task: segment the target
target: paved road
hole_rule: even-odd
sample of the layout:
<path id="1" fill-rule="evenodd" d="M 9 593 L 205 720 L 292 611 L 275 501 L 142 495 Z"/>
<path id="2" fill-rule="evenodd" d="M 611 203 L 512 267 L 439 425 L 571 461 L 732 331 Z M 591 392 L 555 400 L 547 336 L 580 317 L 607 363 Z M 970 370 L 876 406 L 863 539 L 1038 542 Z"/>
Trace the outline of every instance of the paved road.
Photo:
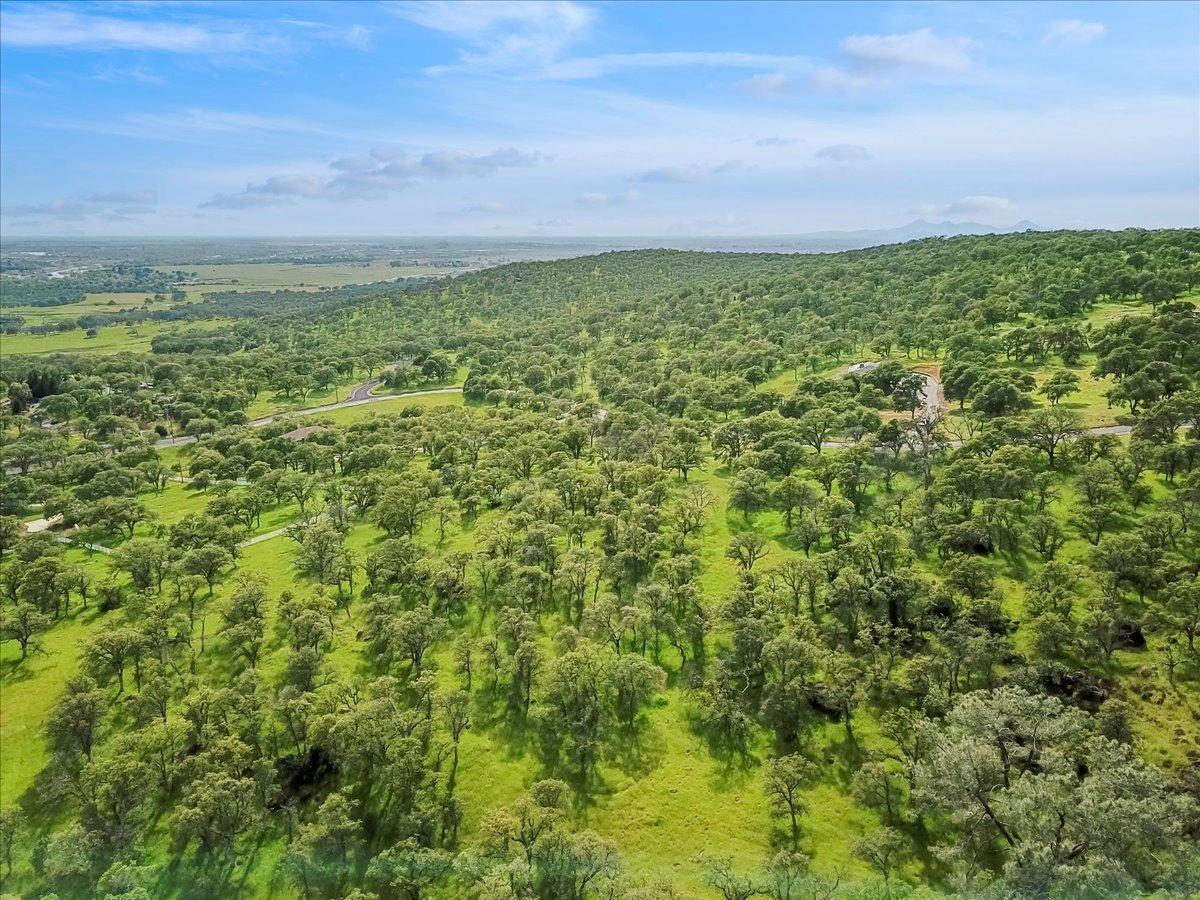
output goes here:
<path id="1" fill-rule="evenodd" d="M 267 532 L 252 536 L 242 541 L 237 545 L 240 547 L 248 547 L 269 540 L 286 533 L 290 528 L 305 521 L 301 519 Z M 308 524 L 312 524 L 325 518 L 326 513 L 323 511 L 311 516 L 307 519 Z"/>
<path id="2" fill-rule="evenodd" d="M 939 380 L 935 376 L 925 373 L 917 373 L 923 375 L 925 386 L 922 392 L 922 397 L 924 404 L 924 416 L 930 422 L 936 421 L 940 417 L 941 409 L 941 389 Z"/>
<path id="3" fill-rule="evenodd" d="M 238 547 L 248 547 L 274 538 L 286 533 L 288 529 L 304 520 L 299 520 L 280 527 L 248 538 L 238 543 Z M 103 554 L 112 554 L 114 549 L 98 544 L 89 543 L 77 540 L 70 534 L 55 535 L 55 539 L 59 542 L 67 545 L 81 547 L 90 551 L 99 552 Z M 310 523 L 324 519 L 325 513 L 321 512 L 309 518 Z"/>
<path id="4" fill-rule="evenodd" d="M 348 401 L 360 401 L 370 399 L 376 389 L 382 384 L 382 378 L 375 378 L 354 389 L 348 398 Z"/>
<path id="5" fill-rule="evenodd" d="M 56 540 L 61 543 L 73 546 L 81 547 L 90 551 L 99 552 L 105 554 L 113 554 L 113 549 L 102 545 L 78 541 L 69 535 L 57 535 Z"/>
<path id="6" fill-rule="evenodd" d="M 428 389 L 398 394 L 377 395 L 372 392 L 381 384 L 381 379 L 375 378 L 354 389 L 346 400 L 302 409 L 291 410 L 268 416 L 250 420 L 246 424 L 250 427 L 263 427 L 282 418 L 315 414 L 372 403 L 401 400 L 424 395 L 462 393 L 462 387 L 449 387 Z M 163 448 L 194 443 L 197 438 L 189 436 L 181 436 L 156 440 L 155 448 Z"/>

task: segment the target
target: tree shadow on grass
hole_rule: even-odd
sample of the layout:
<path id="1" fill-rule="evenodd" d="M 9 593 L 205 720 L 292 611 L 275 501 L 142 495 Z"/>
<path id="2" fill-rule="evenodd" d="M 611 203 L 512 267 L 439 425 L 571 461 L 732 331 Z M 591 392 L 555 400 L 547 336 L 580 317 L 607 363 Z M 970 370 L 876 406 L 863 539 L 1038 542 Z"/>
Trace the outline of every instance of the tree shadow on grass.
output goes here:
<path id="1" fill-rule="evenodd" d="M 665 754 L 664 749 L 665 742 L 655 737 L 652 727 L 642 716 L 640 721 L 631 726 L 625 725 L 611 731 L 606 742 L 604 755 L 622 774 L 634 778 L 642 778 L 648 775 L 661 764 Z"/>
<path id="2" fill-rule="evenodd" d="M 513 706 L 508 686 L 498 683 L 486 682 L 472 694 L 474 714 L 472 728 L 477 731 L 497 736 L 507 758 L 516 759 L 524 757 L 534 749 L 538 738 L 536 723 L 532 722 L 527 712 Z"/>
<path id="3" fill-rule="evenodd" d="M 840 788 L 844 791 L 848 791 L 854 774 L 866 759 L 866 755 L 856 736 L 841 729 L 829 741 L 819 761 L 823 768 L 835 777 Z"/>
<path id="4" fill-rule="evenodd" d="M 29 681 L 36 678 L 38 673 L 32 671 L 31 663 L 35 663 L 38 658 L 45 658 L 42 654 L 31 651 L 26 659 L 16 658 L 0 662 L 0 681 L 3 681 L 5 690 L 10 690 L 15 686 Z"/>

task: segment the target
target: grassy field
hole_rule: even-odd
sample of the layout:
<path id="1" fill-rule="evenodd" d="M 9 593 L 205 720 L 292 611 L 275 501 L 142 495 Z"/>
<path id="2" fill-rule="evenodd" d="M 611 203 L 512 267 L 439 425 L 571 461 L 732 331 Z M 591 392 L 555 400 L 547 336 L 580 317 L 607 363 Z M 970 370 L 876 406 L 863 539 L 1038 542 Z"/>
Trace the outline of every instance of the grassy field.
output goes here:
<path id="1" fill-rule="evenodd" d="M 23 317 L 29 326 L 77 319 L 83 315 L 109 313 L 146 308 L 165 309 L 187 302 L 198 302 L 208 293 L 231 291 L 317 290 L 342 286 L 394 280 L 398 278 L 463 272 L 461 268 L 426 266 L 391 266 L 388 259 L 379 259 L 366 264 L 299 265 L 283 264 L 240 264 L 189 266 L 185 270 L 195 272 L 199 281 L 179 286 L 187 296 L 182 300 L 153 301 L 153 294 L 147 292 L 93 293 L 80 302 L 58 306 L 41 307 L 1 305 L 3 312 Z M 148 350 L 151 338 L 163 330 L 177 326 L 169 324 L 144 323 L 133 327 L 114 325 L 101 328 L 97 337 L 89 339 L 82 330 L 43 335 L 0 335 L 0 355 L 37 354 L 64 351 L 113 352 L 127 350 Z M 292 404 L 273 404 L 263 397 L 249 413 L 251 417 L 265 415 Z M 319 399 L 303 405 L 334 402 L 334 392 L 330 391 L 327 399 Z M 214 327 L 216 321 L 196 323 L 194 327 Z M 174 271 L 177 267 L 161 267 L 163 271 Z"/>
<path id="2" fill-rule="evenodd" d="M 377 415 L 398 413 L 407 407 L 427 408 L 441 406 L 460 406 L 464 404 L 464 399 L 461 393 L 438 393 L 406 397 L 397 394 L 394 399 L 338 409 L 303 417 L 298 417 L 297 421 L 309 423 L 327 423 L 339 425 L 345 425 Z"/>
<path id="3" fill-rule="evenodd" d="M 91 293 L 80 302 L 56 306 L 40 307 L 2 304 L 3 312 L 22 316 L 28 325 L 74 319 L 84 315 L 109 313 L 143 308 L 164 309 L 187 302 L 201 300 L 204 294 L 223 291 L 294 290 L 313 290 L 458 271 L 444 267 L 405 266 L 392 268 L 387 260 L 374 260 L 370 264 L 352 265 L 231 264 L 226 265 L 190 266 L 185 270 L 197 273 L 198 281 L 177 286 L 187 295 L 183 300 L 153 300 L 154 294 L 149 292 Z M 162 267 L 161 271 L 174 271 L 176 267 Z"/>
<path id="4" fill-rule="evenodd" d="M 105 326 L 99 329 L 96 337 L 90 339 L 82 329 L 42 335 L 26 334 L 9 335 L 0 333 L 0 356 L 44 354 L 63 351 L 97 353 L 108 353 L 124 351 L 149 352 L 152 339 L 159 333 L 182 329 L 176 323 L 142 323 L 134 326 L 118 325 Z M 188 329 L 203 329 L 214 328 L 227 323 L 223 318 L 189 323 Z"/>
<path id="5" fill-rule="evenodd" d="M 325 265 L 306 265 L 282 263 L 234 263 L 222 265 L 190 265 L 183 268 L 196 274 L 199 283 L 182 286 L 187 291 L 209 292 L 216 290 L 236 290 L 241 291 L 286 289 L 307 290 L 394 280 L 398 278 L 462 272 L 461 268 L 429 266 L 391 266 L 388 259 L 376 259 L 369 263 L 357 264 L 342 263 Z M 170 271 L 177 267 L 163 267 L 161 271 Z"/>
<path id="6" fill-rule="evenodd" d="M 23 316 L 28 326 L 74 319 L 91 314 L 103 314 L 144 308 L 153 309 L 166 309 L 185 301 L 153 301 L 153 294 L 145 292 L 122 292 L 118 293 L 90 293 L 80 302 L 56 306 L 37 307 L 27 306 L 3 306 L 3 312 Z"/>

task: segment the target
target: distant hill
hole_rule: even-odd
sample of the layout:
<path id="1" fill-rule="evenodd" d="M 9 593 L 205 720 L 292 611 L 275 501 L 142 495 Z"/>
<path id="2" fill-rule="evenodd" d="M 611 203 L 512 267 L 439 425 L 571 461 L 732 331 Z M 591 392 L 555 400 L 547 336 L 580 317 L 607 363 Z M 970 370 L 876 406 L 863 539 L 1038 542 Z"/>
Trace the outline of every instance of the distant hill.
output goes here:
<path id="1" fill-rule="evenodd" d="M 974 222 L 956 222 L 950 221 L 934 222 L 918 219 L 901 226 L 887 229 L 868 229 L 852 231 L 837 231 L 815 232 L 796 235 L 795 240 L 802 242 L 827 245 L 827 249 L 849 249 L 910 241 L 932 237 L 1010 233 L 1036 229 L 1036 225 L 1025 219 L 1007 227 L 986 225 Z"/>
<path id="2" fill-rule="evenodd" d="M 718 251 L 759 252 L 827 252 L 852 250 L 929 238 L 965 235 L 1000 234 L 1037 230 L 1037 226 L 1026 219 L 1009 226 L 995 226 L 972 222 L 934 222 L 918 219 L 895 228 L 811 232 L 788 235 L 750 237 L 677 237 L 642 239 L 612 239 L 615 248 L 651 243 L 655 246 L 676 249 Z M 596 243 L 603 243 L 605 239 L 597 238 Z"/>

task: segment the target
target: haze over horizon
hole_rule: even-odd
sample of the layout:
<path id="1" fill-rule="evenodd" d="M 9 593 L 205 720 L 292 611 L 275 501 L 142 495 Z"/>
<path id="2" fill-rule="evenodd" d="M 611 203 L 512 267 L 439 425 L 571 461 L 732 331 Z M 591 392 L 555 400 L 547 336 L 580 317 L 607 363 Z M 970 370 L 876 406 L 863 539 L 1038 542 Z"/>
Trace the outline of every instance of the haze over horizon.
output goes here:
<path id="1" fill-rule="evenodd" d="M 624 5 L 563 1 L 543 3 L 0 4 L 4 145 L 0 210 L 4 236 L 536 237 L 765 237 L 905 227 L 917 220 L 971 223 L 1002 230 L 1028 220 L 1043 229 L 1194 226 L 1200 223 L 1200 107 L 1196 92 L 1200 22 L 1194 4 L 903 5 L 887 4 Z"/>

